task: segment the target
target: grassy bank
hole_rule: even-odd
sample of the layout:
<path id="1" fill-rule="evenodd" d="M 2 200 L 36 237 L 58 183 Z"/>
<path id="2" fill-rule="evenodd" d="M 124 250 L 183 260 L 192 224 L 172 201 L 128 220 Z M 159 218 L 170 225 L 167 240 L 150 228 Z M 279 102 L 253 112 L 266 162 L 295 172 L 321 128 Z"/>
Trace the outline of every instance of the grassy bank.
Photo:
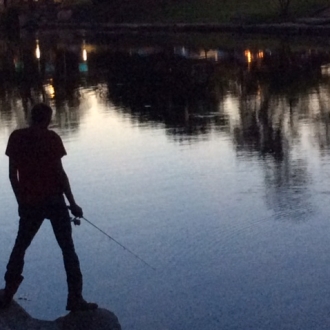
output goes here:
<path id="1" fill-rule="evenodd" d="M 243 23 L 272 22 L 282 20 L 292 20 L 297 17 L 308 16 L 325 7 L 329 4 L 328 0 L 292 0 L 286 17 L 280 16 L 279 0 L 179 0 L 113 0 L 102 4 L 94 5 L 90 3 L 81 5 L 79 12 L 84 12 L 84 16 L 99 21 L 105 21 L 115 23 L 152 23 L 156 22 L 163 23 L 225 23 L 232 22 Z"/>
<path id="2" fill-rule="evenodd" d="M 291 0 L 289 9 L 286 16 L 280 15 L 280 0 L 107 0 L 65 0 L 62 7 L 70 7 L 74 9 L 73 21 L 86 22 L 129 23 L 235 23 L 239 24 L 252 23 L 263 23 L 283 21 L 294 21 L 296 18 L 310 16 L 322 8 L 330 7 L 329 0 Z M 10 30 L 17 26 L 18 22 L 17 12 L 27 11 L 27 7 L 23 8 L 19 7 L 14 8 L 10 7 L 0 16 L 0 27 Z M 48 10 L 53 15 L 43 15 L 56 18 L 56 10 L 53 8 Z"/>

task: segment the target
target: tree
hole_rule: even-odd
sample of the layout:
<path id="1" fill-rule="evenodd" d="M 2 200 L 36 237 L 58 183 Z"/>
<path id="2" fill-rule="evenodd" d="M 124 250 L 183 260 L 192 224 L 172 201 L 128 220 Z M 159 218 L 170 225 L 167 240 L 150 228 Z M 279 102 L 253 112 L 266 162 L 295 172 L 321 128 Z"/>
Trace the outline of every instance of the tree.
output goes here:
<path id="1" fill-rule="evenodd" d="M 279 10 L 280 16 L 285 17 L 288 15 L 290 3 L 291 3 L 291 0 L 278 0 L 279 8 Z"/>

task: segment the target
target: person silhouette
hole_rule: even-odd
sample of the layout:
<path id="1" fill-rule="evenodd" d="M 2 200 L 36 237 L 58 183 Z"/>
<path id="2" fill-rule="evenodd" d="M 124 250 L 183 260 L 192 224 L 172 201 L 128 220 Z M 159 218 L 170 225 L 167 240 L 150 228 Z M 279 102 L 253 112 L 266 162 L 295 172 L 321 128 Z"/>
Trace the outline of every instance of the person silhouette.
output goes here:
<path id="1" fill-rule="evenodd" d="M 75 251 L 72 234 L 71 220 L 68 207 L 74 217 L 83 217 L 83 210 L 75 201 L 68 178 L 62 164 L 61 158 L 67 154 L 60 136 L 48 128 L 52 117 L 52 108 L 43 103 L 38 103 L 31 110 L 31 120 L 30 127 L 16 130 L 10 135 L 5 153 L 9 158 L 9 177 L 12 188 L 18 203 L 18 210 L 20 218 L 17 237 L 7 265 L 7 269 L 4 277 L 5 281 L 4 294 L 0 301 L 0 308 L 8 308 L 24 277 L 22 276 L 25 253 L 44 220 L 49 219 L 51 223 L 56 239 L 62 251 L 67 280 L 68 292 L 66 310 L 73 311 L 82 311 L 98 309 L 98 304 L 86 302 L 82 295 L 83 281 L 78 257 Z M 65 196 L 70 206 L 66 206 Z"/>

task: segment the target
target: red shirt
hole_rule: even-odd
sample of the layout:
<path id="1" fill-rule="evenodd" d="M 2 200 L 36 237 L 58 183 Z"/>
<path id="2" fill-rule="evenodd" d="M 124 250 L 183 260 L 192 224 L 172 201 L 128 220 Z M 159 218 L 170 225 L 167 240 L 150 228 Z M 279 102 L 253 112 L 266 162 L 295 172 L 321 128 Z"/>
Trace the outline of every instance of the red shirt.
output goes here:
<path id="1" fill-rule="evenodd" d="M 60 173 L 57 166 L 58 162 L 66 153 L 63 143 L 59 135 L 53 131 L 46 129 L 31 127 L 14 131 L 10 136 L 6 150 L 6 155 L 10 157 L 15 163 L 18 169 L 18 177 L 21 197 L 23 203 L 30 204 L 35 204 L 41 202 L 50 196 L 57 194 L 63 193 L 63 189 L 61 184 Z"/>

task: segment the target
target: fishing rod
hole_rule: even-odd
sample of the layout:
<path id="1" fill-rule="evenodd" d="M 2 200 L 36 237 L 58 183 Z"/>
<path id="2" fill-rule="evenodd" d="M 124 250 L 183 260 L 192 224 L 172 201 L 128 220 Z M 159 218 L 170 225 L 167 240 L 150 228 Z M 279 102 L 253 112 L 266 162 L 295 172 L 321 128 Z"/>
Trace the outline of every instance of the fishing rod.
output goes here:
<path id="1" fill-rule="evenodd" d="M 155 271 L 156 269 L 149 264 L 144 260 L 136 254 L 122 244 L 108 234 L 93 223 L 84 217 L 80 217 L 83 219 L 106 236 L 113 241 L 123 248 L 125 250 L 132 254 L 134 256 L 141 261 L 146 265 Z M 75 225 L 79 225 L 81 224 L 81 220 L 78 218 L 76 217 L 72 219 L 72 221 Z"/>

